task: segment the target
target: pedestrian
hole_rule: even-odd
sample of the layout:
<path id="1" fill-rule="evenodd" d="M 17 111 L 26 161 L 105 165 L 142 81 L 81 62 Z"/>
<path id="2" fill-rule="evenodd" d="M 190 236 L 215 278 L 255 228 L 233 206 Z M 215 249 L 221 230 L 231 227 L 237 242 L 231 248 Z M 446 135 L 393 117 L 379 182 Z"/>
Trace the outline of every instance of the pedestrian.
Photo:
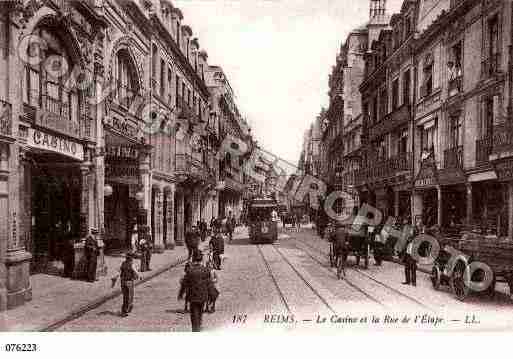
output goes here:
<path id="1" fill-rule="evenodd" d="M 207 234 L 207 230 L 208 230 L 206 222 L 203 220 L 202 219 L 199 223 L 199 228 L 200 232 L 201 242 L 203 242 L 206 240 Z"/>
<path id="2" fill-rule="evenodd" d="M 207 264 L 207 268 L 210 272 L 210 278 L 208 288 L 208 299 L 205 307 L 205 311 L 211 313 L 215 313 L 216 302 L 220 294 L 218 286 L 218 276 L 214 267 L 210 260 Z"/>
<path id="3" fill-rule="evenodd" d="M 134 252 L 138 251 L 138 241 L 139 243 L 138 236 L 138 227 L 136 223 L 133 226 L 131 236 L 131 251 Z"/>
<path id="4" fill-rule="evenodd" d="M 126 317 L 131 312 L 133 308 L 134 290 L 134 282 L 140 278 L 139 274 L 135 268 L 133 264 L 134 253 L 130 252 L 126 254 L 126 259 L 121 265 L 120 269 L 117 275 L 112 278 L 112 287 L 114 287 L 116 282 L 117 278 L 120 278 L 120 281 L 123 298 L 123 302 L 121 310 L 121 316 Z"/>
<path id="5" fill-rule="evenodd" d="M 68 220 L 64 235 L 63 259 L 64 265 L 63 276 L 71 278 L 73 274 L 74 268 L 75 260 L 74 242 L 71 230 L 71 224 Z"/>
<path id="6" fill-rule="evenodd" d="M 150 236 L 149 232 L 149 228 L 146 226 L 142 226 L 142 233 L 141 238 L 139 243 L 140 253 L 140 271 L 142 272 L 151 271 L 150 264 L 152 251 L 153 247 Z"/>
<path id="7" fill-rule="evenodd" d="M 213 234 L 214 229 L 214 225 L 216 221 L 216 217 L 212 216 L 210 223 L 210 229 L 212 232 Z"/>
<path id="8" fill-rule="evenodd" d="M 193 252 L 198 249 L 200 238 L 199 240 L 199 235 L 196 227 L 193 226 L 192 229 L 185 234 L 185 242 L 188 252 L 188 260 L 192 259 Z"/>
<path id="9" fill-rule="evenodd" d="M 91 229 L 91 233 L 87 236 L 84 251 L 85 249 L 86 267 L 86 279 L 90 282 L 95 282 L 97 275 L 97 258 L 99 254 L 99 249 L 96 237 L 98 235 L 98 231 L 95 229 Z"/>
<path id="10" fill-rule="evenodd" d="M 208 288 L 211 277 L 210 271 L 206 267 L 202 265 L 203 255 L 199 250 L 195 250 L 192 257 L 192 263 L 188 271 L 185 275 L 181 283 L 182 283 L 178 296 L 178 300 L 182 299 L 185 293 L 189 294 L 191 323 L 193 332 L 197 332 L 201 331 L 202 325 L 202 318 L 206 303 L 208 299 Z"/>
<path id="11" fill-rule="evenodd" d="M 232 241 L 235 224 L 235 220 L 232 216 L 231 212 L 230 211 L 227 219 L 226 222 L 226 234 L 228 235 L 229 239 L 229 241 Z"/>
<path id="12" fill-rule="evenodd" d="M 210 246 L 212 250 L 213 256 L 214 268 L 218 270 L 221 270 L 221 256 L 224 255 L 224 240 L 222 235 L 220 234 L 219 227 L 215 227 L 214 229 L 214 233 L 210 242 Z"/>
<path id="13" fill-rule="evenodd" d="M 415 236 L 415 229 L 408 237 L 406 244 L 406 247 L 403 253 L 403 260 L 405 272 L 405 282 L 401 283 L 406 285 L 410 285 L 416 286 L 416 279 L 417 263 L 413 255 L 413 240 Z"/>

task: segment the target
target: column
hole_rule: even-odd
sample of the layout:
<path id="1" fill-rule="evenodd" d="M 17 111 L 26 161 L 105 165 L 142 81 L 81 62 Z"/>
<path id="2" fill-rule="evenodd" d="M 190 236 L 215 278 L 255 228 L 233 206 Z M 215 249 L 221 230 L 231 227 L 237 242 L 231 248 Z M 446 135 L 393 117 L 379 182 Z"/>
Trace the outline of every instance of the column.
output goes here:
<path id="1" fill-rule="evenodd" d="M 151 146 L 147 145 L 144 145 L 140 152 L 139 164 L 140 180 L 141 190 L 143 194 L 142 200 L 140 204 L 141 208 L 145 211 L 146 218 L 146 225 L 149 225 L 151 222 L 151 215 L 150 211 L 151 201 L 151 181 L 150 164 L 150 160 Z"/>
<path id="2" fill-rule="evenodd" d="M 440 228 L 442 225 L 442 188 L 439 184 L 437 187 L 437 205 L 438 203 L 437 212 L 437 224 Z"/>
<path id="3" fill-rule="evenodd" d="M 508 237 L 513 240 L 513 181 L 509 181 L 511 182 L 508 182 Z"/>
<path id="4" fill-rule="evenodd" d="M 400 206 L 400 192 L 399 190 L 395 190 L 394 193 L 394 216 L 397 220 L 399 218 Z"/>
<path id="5" fill-rule="evenodd" d="M 23 198 L 24 192 L 20 185 L 24 179 L 24 170 L 22 164 L 25 159 L 25 151 L 18 146 L 17 147 L 1 144 L 0 147 L 0 188 L 0 241 L 5 249 L 5 258 L 6 300 L 3 304 L 1 298 L 3 289 L 0 283 L 0 311 L 2 306 L 12 308 L 23 304 L 32 299 L 32 293 L 30 281 L 30 262 L 32 258 L 31 254 L 25 251 L 25 243 L 20 240 L 19 223 L 22 216 L 20 203 L 20 199 Z M 20 172 L 9 171 L 9 162 L 12 168 L 18 168 Z M 9 153 L 13 149 L 15 150 L 14 155 Z"/>
<path id="6" fill-rule="evenodd" d="M 165 196 L 166 200 L 166 219 L 167 223 L 166 228 L 166 249 L 174 249 L 175 245 L 174 230 L 175 225 L 174 220 L 174 207 L 175 203 L 174 199 L 175 193 L 172 188 L 168 188 Z"/>
<path id="7" fill-rule="evenodd" d="M 472 183 L 470 182 L 466 184 L 466 221 L 467 225 L 471 225 L 473 220 L 473 200 Z M 486 204 L 484 204 L 484 205 L 486 209 Z"/>
<path id="8" fill-rule="evenodd" d="M 411 208 L 412 212 L 412 224 L 415 224 L 415 218 L 418 216 L 422 216 L 423 212 L 423 202 L 422 193 L 418 191 L 413 191 L 412 196 L 412 204 Z"/>
<path id="9" fill-rule="evenodd" d="M 184 214 L 184 210 L 185 210 L 183 193 L 184 192 L 181 191 L 177 192 L 177 200 L 175 204 L 177 207 L 177 224 L 176 222 L 177 230 L 177 238 L 175 238 L 175 242 L 177 246 L 178 245 L 182 246 L 184 243 L 185 236 L 184 221 L 185 217 Z"/>
<path id="10" fill-rule="evenodd" d="M 5 157 L 4 152 L 8 150 L 8 145 L 0 144 L 0 220 L 0 311 L 3 311 L 7 309 L 7 272 L 5 262 L 9 238 L 8 221 L 8 204 L 9 198 L 8 183 L 9 173 L 7 160 Z"/>
<path id="11" fill-rule="evenodd" d="M 163 224 L 164 218 L 163 213 L 163 209 L 164 193 L 160 187 L 156 187 L 155 197 L 155 205 L 154 222 L 155 226 L 154 251 L 161 254 L 164 250 L 163 231 Z"/>

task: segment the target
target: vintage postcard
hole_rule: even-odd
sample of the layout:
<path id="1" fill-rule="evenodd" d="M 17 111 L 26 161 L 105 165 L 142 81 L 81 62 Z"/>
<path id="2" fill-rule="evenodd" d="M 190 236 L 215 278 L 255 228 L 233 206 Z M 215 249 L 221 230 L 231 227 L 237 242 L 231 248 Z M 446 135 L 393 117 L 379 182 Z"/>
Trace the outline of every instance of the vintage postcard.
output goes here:
<path id="1" fill-rule="evenodd" d="M 513 4 L 512 0 L 96 0 L 0 0 L 0 332 L 183 332 L 330 333 L 387 331 L 466 333 L 513 330 Z M 1 345 L 4 352 L 38 351 L 38 346 L 20 341 Z"/>

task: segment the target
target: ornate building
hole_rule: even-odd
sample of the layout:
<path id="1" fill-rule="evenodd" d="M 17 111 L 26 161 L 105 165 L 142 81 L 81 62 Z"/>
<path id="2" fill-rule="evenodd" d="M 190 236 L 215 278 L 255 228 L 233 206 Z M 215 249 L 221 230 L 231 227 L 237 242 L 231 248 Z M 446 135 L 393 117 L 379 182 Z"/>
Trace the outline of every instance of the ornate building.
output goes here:
<path id="1" fill-rule="evenodd" d="M 0 226 L 0 310 L 22 304 L 32 297 L 31 278 L 38 273 L 59 273 L 65 254 L 65 245 L 72 241 L 75 264 L 72 275 L 78 278 L 83 270 L 80 264 L 84 254 L 84 239 L 92 229 L 98 228 L 101 252 L 97 275 L 105 274 L 104 253 L 130 250 L 133 230 L 149 225 L 156 252 L 160 252 L 183 243 L 185 229 L 200 219 L 209 220 L 218 213 L 220 165 L 216 157 L 227 124 L 219 120 L 225 114 L 206 82 L 208 70 L 207 53 L 202 50 L 190 27 L 184 24 L 181 11 L 168 0 L 147 0 L 27 1 L 0 1 L 0 41 L 2 52 L 0 59 Z M 251 137 L 237 110 L 234 125 L 246 141 Z"/>

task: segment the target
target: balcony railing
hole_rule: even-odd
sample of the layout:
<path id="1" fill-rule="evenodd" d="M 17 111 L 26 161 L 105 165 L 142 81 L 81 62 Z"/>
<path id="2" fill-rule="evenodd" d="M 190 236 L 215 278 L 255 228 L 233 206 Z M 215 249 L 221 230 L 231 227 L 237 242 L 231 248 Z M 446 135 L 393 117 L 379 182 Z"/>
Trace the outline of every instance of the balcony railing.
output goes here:
<path id="1" fill-rule="evenodd" d="M 397 176 L 400 172 L 409 171 L 412 169 L 412 153 L 403 153 L 393 157 L 381 160 L 370 160 L 366 168 L 355 171 L 355 181 L 357 184 L 361 184 L 369 182 L 373 182 Z"/>
<path id="2" fill-rule="evenodd" d="M 492 137 L 485 137 L 485 138 L 477 140 L 476 143 L 476 164 L 478 165 L 482 165 L 488 163 L 490 154 L 492 149 Z"/>
<path id="3" fill-rule="evenodd" d="M 182 96 L 177 96 L 177 106 L 181 108 L 180 116 L 189 120 L 194 123 L 198 123 L 201 121 L 200 120 L 198 116 L 195 112 L 185 100 Z"/>
<path id="4" fill-rule="evenodd" d="M 488 58 L 482 62 L 482 77 L 486 79 L 492 77 L 496 75 L 500 72 L 500 53 L 497 53 L 492 55 Z"/>
<path id="5" fill-rule="evenodd" d="M 458 146 L 451 148 L 444 151 L 444 167 L 445 169 L 462 167 L 463 163 L 463 146 Z"/>
<path id="6" fill-rule="evenodd" d="M 117 104 L 123 107 L 128 110 L 131 106 L 136 98 L 140 96 L 138 92 L 128 86 L 122 84 L 122 83 L 118 82 L 114 90 L 113 94 L 113 98 Z"/>
<path id="7" fill-rule="evenodd" d="M 12 136 L 12 106 L 10 103 L 0 100 L 0 135 L 7 136 Z"/>
<path id="8" fill-rule="evenodd" d="M 210 173 L 208 169 L 201 161 L 194 158 L 188 154 L 176 154 L 176 175 L 183 177 L 182 179 L 184 180 L 188 178 L 195 180 L 207 181 L 210 175 Z"/>
<path id="9" fill-rule="evenodd" d="M 513 125 L 507 122 L 493 126 L 492 149 L 492 153 L 498 153 L 506 151 L 509 151 L 513 149 Z"/>
<path id="10" fill-rule="evenodd" d="M 409 122 L 410 116 L 410 105 L 405 104 L 403 105 L 387 115 L 384 120 L 369 126 L 369 135 L 371 140 L 381 135 L 391 131 L 400 126 L 405 124 Z"/>

